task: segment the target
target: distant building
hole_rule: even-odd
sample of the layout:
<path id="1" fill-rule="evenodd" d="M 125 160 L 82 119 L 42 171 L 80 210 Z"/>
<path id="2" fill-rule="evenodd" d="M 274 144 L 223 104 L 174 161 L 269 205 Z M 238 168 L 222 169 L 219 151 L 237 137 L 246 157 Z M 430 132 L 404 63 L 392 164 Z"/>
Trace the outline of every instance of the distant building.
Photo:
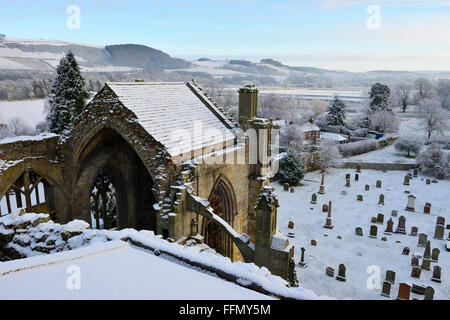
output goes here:
<path id="1" fill-rule="evenodd" d="M 317 144 L 317 143 L 320 138 L 320 133 L 321 135 L 320 128 L 313 122 L 315 121 L 311 118 L 309 121 L 302 125 L 301 126 L 302 131 L 303 129 L 304 135 L 305 143 L 313 144 Z"/>
<path id="2" fill-rule="evenodd" d="M 336 143 L 337 144 L 344 144 L 348 142 L 348 138 L 347 138 L 342 135 L 337 133 L 325 132 L 321 132 L 320 135 L 321 140 L 328 141 L 332 141 Z"/>

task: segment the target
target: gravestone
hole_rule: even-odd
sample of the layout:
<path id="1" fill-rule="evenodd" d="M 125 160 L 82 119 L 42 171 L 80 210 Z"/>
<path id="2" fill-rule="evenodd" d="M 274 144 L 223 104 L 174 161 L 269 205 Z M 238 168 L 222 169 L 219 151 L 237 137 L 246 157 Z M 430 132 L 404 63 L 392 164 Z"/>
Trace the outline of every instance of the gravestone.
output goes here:
<path id="1" fill-rule="evenodd" d="M 294 187 L 291 187 L 290 189 L 290 193 L 294 193 L 295 191 Z"/>
<path id="2" fill-rule="evenodd" d="M 382 288 L 382 292 L 381 295 L 385 297 L 390 298 L 391 284 L 390 282 L 386 281 L 384 281 L 383 284 Z"/>
<path id="3" fill-rule="evenodd" d="M 348 179 L 346 181 L 345 187 L 351 187 L 351 181 L 352 180 Z"/>
<path id="4" fill-rule="evenodd" d="M 413 173 L 413 177 L 417 177 L 418 175 L 418 170 L 416 169 L 414 169 Z"/>
<path id="5" fill-rule="evenodd" d="M 429 206 L 425 205 L 424 208 L 424 213 L 426 214 L 430 214 L 431 208 L 431 206 Z"/>
<path id="6" fill-rule="evenodd" d="M 420 266 L 419 265 L 419 258 L 417 256 L 413 256 L 411 260 L 411 266 L 416 267 Z"/>
<path id="7" fill-rule="evenodd" d="M 317 193 L 321 194 L 325 194 L 325 187 L 324 183 L 325 175 L 326 174 L 322 173 L 321 186 L 320 184 L 319 192 Z"/>
<path id="8" fill-rule="evenodd" d="M 405 283 L 400 283 L 399 288 L 397 299 L 398 300 L 409 300 L 410 296 L 410 293 L 411 287 L 409 284 Z"/>
<path id="9" fill-rule="evenodd" d="M 430 286 L 428 286 L 425 290 L 425 295 L 424 300 L 433 300 L 434 298 L 434 293 L 435 293 L 434 289 Z"/>
<path id="10" fill-rule="evenodd" d="M 425 247 L 427 243 L 427 236 L 428 238 L 427 234 L 423 233 L 420 233 L 419 236 L 418 243 L 418 247 Z"/>
<path id="11" fill-rule="evenodd" d="M 300 259 L 299 266 L 302 268 L 307 268 L 308 265 L 307 264 L 305 261 L 305 249 L 303 246 L 301 249 L 302 254 L 301 252 L 301 261 Z"/>
<path id="12" fill-rule="evenodd" d="M 395 271 L 391 270 L 387 270 L 386 272 L 385 281 L 390 282 L 392 285 L 395 284 L 395 279 L 396 275 Z"/>
<path id="13" fill-rule="evenodd" d="M 440 240 L 444 240 L 444 232 L 445 230 L 443 225 L 437 225 L 435 228 L 434 240 L 435 239 Z"/>
<path id="14" fill-rule="evenodd" d="M 344 282 L 346 281 L 346 268 L 344 264 L 340 264 L 339 266 L 338 275 L 336 278 L 336 280 L 338 280 Z"/>
<path id="15" fill-rule="evenodd" d="M 377 219 L 376 217 L 371 217 L 371 223 L 376 223 Z"/>
<path id="16" fill-rule="evenodd" d="M 361 227 L 357 227 L 356 229 L 355 227 L 355 234 L 358 236 L 363 236 L 363 231 Z"/>
<path id="17" fill-rule="evenodd" d="M 430 270 L 431 257 L 430 254 L 430 245 L 431 247 L 430 241 L 427 241 L 427 243 L 425 251 L 423 257 L 421 268 L 425 270 Z"/>
<path id="18" fill-rule="evenodd" d="M 345 177 L 346 180 L 350 180 L 351 178 L 351 174 L 349 173 L 347 173 Z"/>
<path id="19" fill-rule="evenodd" d="M 412 268 L 411 277 L 416 278 L 420 278 L 421 272 L 421 268 L 417 267 L 414 267 Z"/>
<path id="20" fill-rule="evenodd" d="M 312 195 L 311 202 L 312 204 L 316 204 L 317 202 L 317 196 L 314 192 Z"/>
<path id="21" fill-rule="evenodd" d="M 372 238 L 377 238 L 377 226 L 373 225 L 370 228 L 370 233 L 369 237 Z"/>
<path id="22" fill-rule="evenodd" d="M 327 267 L 326 270 L 326 275 L 330 277 L 334 277 L 334 269 L 331 267 Z"/>
<path id="23" fill-rule="evenodd" d="M 387 226 L 385 231 L 384 232 L 385 234 L 390 235 L 393 233 L 393 228 L 394 222 L 391 217 L 387 222 Z"/>
<path id="24" fill-rule="evenodd" d="M 409 247 L 404 247 L 402 253 L 402 255 L 409 255 L 410 251 Z"/>
<path id="25" fill-rule="evenodd" d="M 365 191 L 369 191 L 370 189 L 370 185 L 366 184 L 365 187 Z"/>
<path id="26" fill-rule="evenodd" d="M 288 231 L 289 229 L 287 236 L 290 238 L 295 238 L 295 235 L 293 231 L 294 227 L 294 223 L 293 221 L 289 221 L 288 226 Z"/>
<path id="27" fill-rule="evenodd" d="M 384 215 L 380 213 L 377 215 L 377 224 L 381 224 L 381 226 L 384 222 Z"/>
<path id="28" fill-rule="evenodd" d="M 445 217 L 439 216 L 438 218 L 437 216 L 436 225 L 445 225 Z"/>
<path id="29" fill-rule="evenodd" d="M 411 231 L 410 236 L 417 236 L 418 234 L 418 227 L 414 226 L 411 228 Z"/>
<path id="30" fill-rule="evenodd" d="M 333 229 L 334 227 L 332 223 L 331 211 L 332 207 L 332 203 L 333 202 L 329 201 L 328 210 L 328 214 L 326 220 L 326 224 L 323 226 L 328 229 Z"/>
<path id="31" fill-rule="evenodd" d="M 441 267 L 437 265 L 433 267 L 433 273 L 431 281 L 439 283 L 441 283 Z"/>
<path id="32" fill-rule="evenodd" d="M 410 176 L 408 175 L 407 174 L 404 178 L 403 186 L 404 185 L 410 185 Z"/>
<path id="33" fill-rule="evenodd" d="M 396 210 L 392 210 L 391 215 L 393 217 L 397 217 L 398 215 L 398 211 Z"/>
<path id="34" fill-rule="evenodd" d="M 288 223 L 288 227 L 289 229 L 293 229 L 294 227 L 294 222 L 293 221 L 289 221 Z"/>
<path id="35" fill-rule="evenodd" d="M 356 168 L 356 172 L 359 173 L 361 173 L 361 165 L 359 164 L 357 164 Z"/>
<path id="36" fill-rule="evenodd" d="M 434 248 L 432 251 L 431 258 L 432 262 L 438 262 L 440 253 L 440 250 L 438 248 Z"/>
<path id="37" fill-rule="evenodd" d="M 387 238 L 386 237 L 382 237 L 381 240 L 383 241 L 387 241 Z"/>
<path id="38" fill-rule="evenodd" d="M 284 191 L 289 191 L 289 183 L 284 183 Z"/>
<path id="39" fill-rule="evenodd" d="M 382 181 L 381 180 L 377 180 L 376 183 L 376 188 L 381 188 L 382 186 Z"/>
<path id="40" fill-rule="evenodd" d="M 384 205 L 384 198 L 385 198 L 384 194 L 380 194 L 379 199 L 378 205 L 379 204 Z"/>
<path id="41" fill-rule="evenodd" d="M 363 196 L 361 195 L 357 195 L 357 201 L 363 201 Z"/>
<path id="42" fill-rule="evenodd" d="M 317 246 L 317 241 L 313 239 L 311 241 L 311 245 L 313 246 Z"/>
<path id="43" fill-rule="evenodd" d="M 415 203 L 416 197 L 413 195 L 409 195 L 408 198 L 407 205 L 405 209 L 407 211 L 409 211 L 414 212 L 415 210 Z"/>
<path id="44" fill-rule="evenodd" d="M 359 181 L 359 175 L 357 172 L 355 175 L 355 181 Z"/>
<path id="45" fill-rule="evenodd" d="M 411 291 L 416 294 L 421 295 L 425 295 L 425 288 L 426 287 L 422 286 L 416 284 L 413 284 Z"/>
<path id="46" fill-rule="evenodd" d="M 328 212 L 328 205 L 327 204 L 323 204 L 322 211 L 323 212 Z"/>
<path id="47" fill-rule="evenodd" d="M 398 223 L 397 228 L 395 232 L 395 233 L 400 234 L 406 234 L 405 223 L 406 225 L 406 219 L 403 215 L 401 216 L 400 217 Z"/>
<path id="48" fill-rule="evenodd" d="M 427 241 L 425 250 L 423 256 L 424 259 L 430 259 L 431 257 L 431 242 L 429 241 Z"/>
<path id="49" fill-rule="evenodd" d="M 430 179 L 426 179 L 426 184 L 429 185 L 431 184 L 431 180 Z"/>

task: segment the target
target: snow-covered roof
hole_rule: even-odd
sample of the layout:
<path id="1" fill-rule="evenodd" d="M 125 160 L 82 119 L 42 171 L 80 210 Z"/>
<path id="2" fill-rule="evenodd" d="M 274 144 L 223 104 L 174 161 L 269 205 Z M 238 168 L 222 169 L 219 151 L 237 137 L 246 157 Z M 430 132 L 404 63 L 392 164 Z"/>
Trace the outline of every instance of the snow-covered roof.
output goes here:
<path id="1" fill-rule="evenodd" d="M 320 135 L 322 139 L 337 141 L 346 141 L 347 139 L 347 138 L 339 134 L 335 133 L 325 132 L 321 132 Z"/>
<path id="2" fill-rule="evenodd" d="M 106 243 L 97 243 L 90 246 L 64 252 L 5 262 L 0 265 L 0 272 L 2 279 L 0 283 L 0 296 L 1 300 L 17 299 L 140 299 L 176 300 L 181 299 L 225 299 L 264 300 L 273 298 L 237 285 L 233 283 L 187 267 L 147 252 L 131 247 L 128 243 L 120 241 L 113 241 Z M 77 276 L 77 270 L 80 270 L 80 290 L 68 288 L 69 278 Z M 69 282 L 75 285 L 77 281 Z"/>
<path id="3" fill-rule="evenodd" d="M 302 125 L 301 126 L 301 130 L 302 128 L 303 132 L 316 131 L 320 131 L 320 129 L 316 124 L 309 122 L 307 122 Z"/>
<path id="4" fill-rule="evenodd" d="M 235 138 L 231 130 L 232 125 L 226 118 L 208 99 L 197 87 L 189 83 L 176 82 L 172 83 L 156 82 L 133 82 L 131 83 L 106 83 L 116 95 L 125 107 L 135 113 L 140 123 L 149 134 L 167 148 L 168 152 L 173 156 L 215 145 Z M 185 137 L 190 135 L 192 140 L 180 149 L 180 136 Z M 193 139 L 195 127 L 203 131 L 203 139 Z M 219 135 L 222 141 L 217 141 Z"/>

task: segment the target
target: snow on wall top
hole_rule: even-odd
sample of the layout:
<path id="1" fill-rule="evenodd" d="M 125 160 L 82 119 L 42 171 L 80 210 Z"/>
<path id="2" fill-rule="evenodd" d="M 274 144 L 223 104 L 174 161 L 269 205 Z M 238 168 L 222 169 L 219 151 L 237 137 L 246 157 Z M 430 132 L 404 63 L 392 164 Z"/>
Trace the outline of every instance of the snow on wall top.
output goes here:
<path id="1" fill-rule="evenodd" d="M 134 82 L 132 83 L 107 83 L 108 87 L 115 93 L 123 105 L 135 113 L 144 129 L 167 148 L 168 152 L 173 156 L 211 146 L 234 138 L 232 131 L 224 124 L 223 119 L 219 119 L 199 98 L 185 83 L 166 83 Z M 194 128 L 201 129 L 203 134 L 201 139 L 194 139 Z M 190 136 L 190 139 L 185 139 Z"/>

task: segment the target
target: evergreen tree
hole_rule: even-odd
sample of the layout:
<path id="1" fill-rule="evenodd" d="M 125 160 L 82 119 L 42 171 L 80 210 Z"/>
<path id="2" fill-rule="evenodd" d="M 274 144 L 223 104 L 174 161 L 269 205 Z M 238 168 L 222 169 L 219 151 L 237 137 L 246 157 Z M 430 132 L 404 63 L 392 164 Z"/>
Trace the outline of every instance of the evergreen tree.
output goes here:
<path id="1" fill-rule="evenodd" d="M 85 106 L 85 102 L 88 97 L 88 93 L 85 88 L 85 81 L 81 75 L 79 67 L 74 55 L 70 50 L 61 60 L 57 68 L 57 74 L 51 89 L 48 102 L 50 111 L 48 116 L 49 128 L 52 133 L 60 134 L 70 126 L 73 121 L 81 112 Z"/>
<path id="2" fill-rule="evenodd" d="M 289 185 L 297 185 L 303 178 L 305 174 L 306 170 L 305 166 L 297 160 L 293 153 L 289 151 L 280 161 L 280 167 L 278 172 L 276 178 L 280 180 L 281 183 L 289 183 Z"/>
<path id="3" fill-rule="evenodd" d="M 346 119 L 345 112 L 346 105 L 345 104 L 339 97 L 335 96 L 332 102 L 329 104 L 328 109 L 328 113 L 326 118 L 327 122 L 327 125 L 336 126 L 346 126 L 345 119 Z"/>
<path id="4" fill-rule="evenodd" d="M 371 89 L 369 92 L 370 103 L 369 106 L 369 112 L 373 113 L 374 112 L 382 110 L 387 111 L 391 111 L 390 107 L 389 106 L 389 99 L 391 92 L 389 87 L 385 85 L 379 83 L 375 83 L 377 84 L 372 85 Z"/>

